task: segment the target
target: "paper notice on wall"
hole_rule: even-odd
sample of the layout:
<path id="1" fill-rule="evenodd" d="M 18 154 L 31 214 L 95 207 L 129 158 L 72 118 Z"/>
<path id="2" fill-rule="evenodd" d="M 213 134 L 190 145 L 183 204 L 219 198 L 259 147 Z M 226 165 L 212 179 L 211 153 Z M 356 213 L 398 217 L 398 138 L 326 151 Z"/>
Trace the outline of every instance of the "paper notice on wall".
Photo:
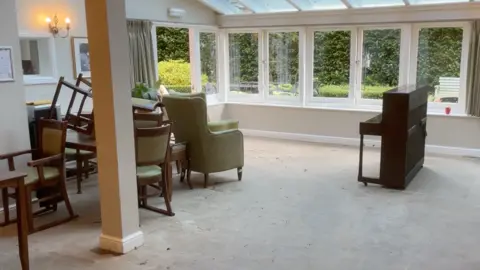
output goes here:
<path id="1" fill-rule="evenodd" d="M 12 48 L 10 47 L 1 47 L 0 45 L 0 81 L 13 81 L 14 79 L 13 71 L 12 54 Z"/>

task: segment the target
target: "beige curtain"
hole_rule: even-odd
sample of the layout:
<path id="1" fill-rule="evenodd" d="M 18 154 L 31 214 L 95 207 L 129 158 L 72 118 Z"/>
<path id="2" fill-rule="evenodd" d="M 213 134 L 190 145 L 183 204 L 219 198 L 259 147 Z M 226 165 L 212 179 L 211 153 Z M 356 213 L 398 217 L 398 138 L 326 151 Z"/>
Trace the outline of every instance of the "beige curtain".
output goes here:
<path id="1" fill-rule="evenodd" d="M 472 22 L 472 28 L 470 44 L 468 61 L 467 80 L 467 94 L 466 92 L 467 100 L 467 114 L 478 117 L 480 117 L 480 20 Z"/>
<path id="2" fill-rule="evenodd" d="M 155 60 L 156 56 L 154 54 L 152 39 L 152 22 L 148 21 L 132 20 L 128 20 L 127 25 L 129 38 L 130 52 L 131 83 L 132 89 L 136 83 L 144 83 L 151 87 L 154 87 L 156 78 L 155 73 Z"/>

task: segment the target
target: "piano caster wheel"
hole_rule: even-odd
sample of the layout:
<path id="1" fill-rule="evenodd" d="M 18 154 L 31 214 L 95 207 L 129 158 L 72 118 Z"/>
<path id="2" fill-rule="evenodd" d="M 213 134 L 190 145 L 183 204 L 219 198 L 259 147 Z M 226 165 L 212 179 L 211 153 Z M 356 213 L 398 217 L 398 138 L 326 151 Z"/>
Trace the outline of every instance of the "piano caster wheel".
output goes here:
<path id="1" fill-rule="evenodd" d="M 368 186 L 368 183 L 367 182 L 363 182 L 364 184 L 364 186 Z"/>

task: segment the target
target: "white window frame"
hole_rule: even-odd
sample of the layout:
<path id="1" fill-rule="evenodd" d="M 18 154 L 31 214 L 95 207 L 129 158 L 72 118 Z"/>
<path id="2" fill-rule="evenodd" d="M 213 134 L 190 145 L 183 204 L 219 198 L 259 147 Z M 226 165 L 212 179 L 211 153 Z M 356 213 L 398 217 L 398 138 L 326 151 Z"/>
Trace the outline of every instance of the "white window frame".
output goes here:
<path id="1" fill-rule="evenodd" d="M 221 51 L 220 48 L 220 34 L 217 28 L 199 28 L 197 32 L 198 36 L 198 54 L 199 52 L 198 59 L 198 67 L 200 74 L 199 80 L 200 80 L 199 84 L 200 88 L 199 87 L 200 93 L 202 88 L 201 75 L 201 66 L 200 43 L 200 33 L 213 33 L 215 36 L 216 60 L 216 85 L 218 93 L 206 95 L 208 103 L 217 103 L 222 99 L 220 94 L 222 85 L 220 81 L 221 74 L 220 71 L 220 67 L 222 62 L 219 56 Z"/>
<path id="2" fill-rule="evenodd" d="M 39 33 L 26 33 L 24 32 L 19 34 L 20 40 L 26 39 L 33 40 L 41 40 L 39 39 L 47 40 L 48 44 L 48 58 L 50 62 L 50 71 L 49 69 L 50 76 L 36 75 L 23 75 L 24 85 L 33 85 L 52 84 L 56 84 L 58 81 L 58 73 L 56 57 L 56 53 L 55 44 L 53 36 L 49 34 Z"/>
<path id="3" fill-rule="evenodd" d="M 203 25 L 198 25 L 174 23 L 158 22 L 154 22 L 152 26 L 152 42 L 154 54 L 156 82 L 159 78 L 158 65 L 158 61 L 157 57 L 158 53 L 157 46 L 157 40 L 156 31 L 157 27 L 162 27 L 181 28 L 188 29 L 189 35 L 189 46 L 191 81 L 192 93 L 201 92 L 202 87 L 201 76 L 200 41 L 199 43 L 200 32 L 215 33 L 216 37 L 217 60 L 217 85 L 218 93 L 213 95 L 206 95 L 207 99 L 207 104 L 217 103 L 225 100 L 225 81 L 224 79 L 225 75 L 223 71 L 224 63 L 222 40 L 223 35 L 217 26 Z"/>
<path id="4" fill-rule="evenodd" d="M 256 103 L 263 102 L 264 100 L 265 82 L 264 84 L 265 77 L 263 65 L 264 53 L 265 53 L 264 46 L 264 37 L 263 39 L 264 32 L 260 29 L 230 29 L 225 32 L 225 39 L 226 47 L 225 45 L 226 65 L 226 69 L 225 76 L 226 86 L 225 90 L 227 93 L 228 101 L 239 102 L 252 102 Z M 259 70 L 258 79 L 258 94 L 236 94 L 230 92 L 230 51 L 229 34 L 241 34 L 243 33 L 254 33 L 258 34 L 258 72 Z"/>
<path id="5" fill-rule="evenodd" d="M 447 103 L 429 102 L 428 107 L 429 112 L 440 113 L 444 113 L 445 106 L 450 106 L 453 114 L 464 114 L 466 109 L 466 91 L 469 47 L 471 31 L 471 23 L 467 22 L 440 22 L 438 23 L 418 23 L 412 24 L 411 46 L 409 73 L 409 80 L 410 84 L 415 84 L 417 77 L 418 43 L 419 45 L 419 31 L 423 28 L 462 28 L 463 30 L 462 47 L 460 69 L 460 85 L 458 103 Z"/>
<path id="6" fill-rule="evenodd" d="M 305 66 L 305 28 L 292 27 L 288 28 L 274 28 L 264 29 L 264 34 L 263 36 L 264 40 L 263 45 L 264 43 L 264 57 L 262 61 L 264 71 L 263 86 L 264 91 L 263 92 L 265 101 L 269 103 L 280 104 L 298 105 L 302 105 L 303 97 L 305 94 L 304 80 Z M 269 94 L 270 76 L 269 78 L 270 70 L 270 66 L 269 43 L 270 33 L 294 33 L 297 32 L 299 36 L 299 54 L 298 69 L 299 73 L 298 90 L 299 94 L 297 97 L 283 96 L 275 96 Z"/>
<path id="7" fill-rule="evenodd" d="M 306 43 L 307 59 L 312 59 L 306 61 L 306 70 L 305 74 L 306 80 L 305 79 L 306 90 L 305 95 L 307 96 L 306 101 L 307 105 L 312 106 L 320 106 L 326 104 L 339 104 L 339 106 L 343 106 L 343 104 L 354 104 L 354 93 L 356 66 L 355 62 L 357 53 L 357 38 L 358 28 L 350 26 L 346 26 L 344 27 L 309 27 L 307 30 L 307 39 Z M 318 97 L 313 97 L 314 57 L 314 36 L 315 32 L 334 32 L 336 31 L 350 31 L 350 55 L 349 78 L 349 96 L 346 98 Z"/>
<path id="8" fill-rule="evenodd" d="M 358 28 L 357 37 L 357 58 L 355 62 L 356 64 L 356 74 L 355 88 L 354 93 L 355 105 L 362 106 L 382 106 L 382 99 L 367 99 L 362 97 L 361 87 L 363 82 L 363 69 L 362 71 L 363 63 L 363 31 L 373 30 L 400 29 L 400 45 L 399 66 L 398 85 L 394 87 L 397 87 L 408 83 L 407 77 L 408 71 L 407 67 L 409 62 L 408 57 L 403 57 L 409 50 L 408 42 L 405 40 L 409 38 L 405 36 L 405 32 L 409 32 L 408 25 L 404 24 L 391 24 L 389 25 L 373 25 L 363 26 Z"/>

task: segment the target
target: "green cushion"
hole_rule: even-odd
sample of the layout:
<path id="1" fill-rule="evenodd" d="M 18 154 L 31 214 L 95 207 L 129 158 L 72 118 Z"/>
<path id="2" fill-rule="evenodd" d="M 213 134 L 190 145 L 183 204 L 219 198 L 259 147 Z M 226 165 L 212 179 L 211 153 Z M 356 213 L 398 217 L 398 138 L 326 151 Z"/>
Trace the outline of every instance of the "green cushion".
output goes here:
<path id="1" fill-rule="evenodd" d="M 220 121 L 213 121 L 208 123 L 208 127 L 211 132 L 215 132 L 229 130 L 236 130 L 238 129 L 239 121 L 235 120 L 222 120 Z"/>
<path id="2" fill-rule="evenodd" d="M 77 150 L 76 149 L 66 148 L 65 151 L 65 155 L 69 156 L 73 156 L 77 154 Z M 90 151 L 80 150 L 79 153 L 81 155 L 90 155 L 94 153 Z"/>
<path id="3" fill-rule="evenodd" d="M 28 173 L 25 179 L 25 185 L 31 184 L 35 183 L 39 181 L 38 172 L 36 167 L 28 167 Z M 45 166 L 43 168 L 44 172 L 44 176 L 45 180 L 51 180 L 56 178 L 60 176 L 59 168 L 55 167 L 51 167 Z"/>
<path id="4" fill-rule="evenodd" d="M 162 171 L 161 167 L 155 165 L 152 165 L 148 166 L 137 166 L 136 170 L 137 172 L 137 178 L 141 178 L 140 179 L 144 178 L 161 177 Z"/>

